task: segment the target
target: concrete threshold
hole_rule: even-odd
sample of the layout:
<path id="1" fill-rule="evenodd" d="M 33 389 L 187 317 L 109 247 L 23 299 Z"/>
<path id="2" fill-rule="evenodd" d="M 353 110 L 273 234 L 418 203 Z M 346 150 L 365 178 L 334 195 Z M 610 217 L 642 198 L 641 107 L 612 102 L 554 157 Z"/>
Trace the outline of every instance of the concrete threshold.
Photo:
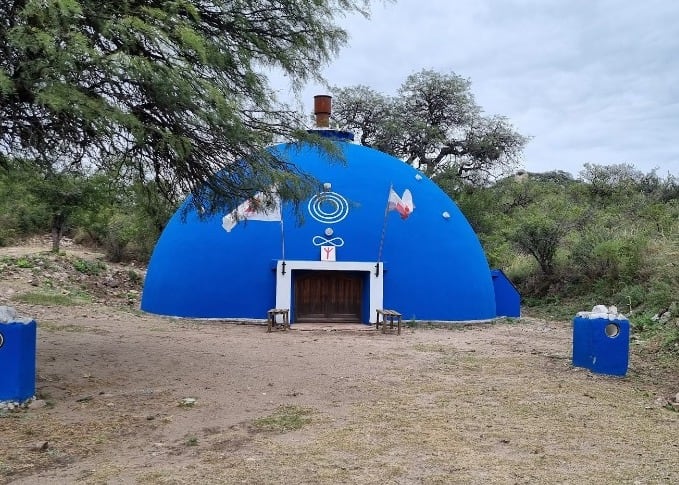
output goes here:
<path id="1" fill-rule="evenodd" d="M 290 326 L 292 330 L 307 331 L 368 331 L 366 332 L 375 331 L 374 325 L 371 325 L 359 323 L 344 323 L 330 322 L 308 323 L 294 323 Z"/>

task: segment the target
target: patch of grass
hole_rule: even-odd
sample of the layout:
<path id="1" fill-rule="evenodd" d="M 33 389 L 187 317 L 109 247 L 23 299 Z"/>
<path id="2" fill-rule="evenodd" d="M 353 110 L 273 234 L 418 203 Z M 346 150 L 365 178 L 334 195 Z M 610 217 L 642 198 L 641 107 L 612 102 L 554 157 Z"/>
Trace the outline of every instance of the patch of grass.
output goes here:
<path id="1" fill-rule="evenodd" d="M 138 477 L 139 483 L 159 484 L 160 483 L 170 483 L 171 481 L 167 472 L 161 471 L 155 471 L 153 472 L 146 473 Z"/>
<path id="2" fill-rule="evenodd" d="M 520 324 L 521 323 L 521 319 L 520 318 L 510 317 L 503 317 L 499 319 L 494 323 L 516 324 Z"/>
<path id="3" fill-rule="evenodd" d="M 15 262 L 15 265 L 20 268 L 25 268 L 23 269 L 31 268 L 35 265 L 33 260 L 29 258 L 21 257 L 22 258 L 18 258 Z"/>
<path id="4" fill-rule="evenodd" d="M 90 330 L 86 327 L 70 324 L 62 325 L 54 324 L 49 322 L 41 321 L 37 323 L 40 329 L 40 330 L 51 331 L 60 331 L 78 333 L 84 333 Z"/>
<path id="5" fill-rule="evenodd" d="M 73 297 L 72 295 L 47 292 L 27 292 L 14 296 L 13 299 L 20 302 L 33 305 L 46 306 L 73 306 L 85 303 L 85 299 Z"/>
<path id="6" fill-rule="evenodd" d="M 139 293 L 135 291 L 127 291 L 125 297 L 126 295 L 127 302 L 130 306 L 131 305 L 135 304 L 139 296 Z"/>
<path id="7" fill-rule="evenodd" d="M 524 309 L 528 315 L 533 317 L 551 320 L 571 320 L 579 311 L 591 311 L 592 307 L 599 301 L 602 301 L 592 297 L 584 297 L 580 298 L 564 299 L 555 296 L 553 297 L 546 297 L 541 299 L 528 297 L 524 298 Z"/>
<path id="8" fill-rule="evenodd" d="M 198 441 L 197 437 L 193 436 L 189 437 L 188 437 L 185 442 L 186 446 L 196 446 L 198 445 Z"/>
<path id="9" fill-rule="evenodd" d="M 51 268 L 52 266 L 47 258 L 41 255 L 26 255 L 24 256 L 5 256 L 0 259 L 0 263 L 2 263 L 8 267 L 13 267 L 21 269 L 32 269 L 34 274 L 45 269 Z"/>
<path id="10" fill-rule="evenodd" d="M 94 443 L 99 444 L 103 444 L 109 442 L 109 437 L 105 435 L 101 434 L 97 435 L 96 435 L 94 439 Z"/>
<path id="11" fill-rule="evenodd" d="M 290 406 L 281 406 L 274 411 L 274 413 L 266 417 L 256 419 L 253 423 L 253 426 L 260 431 L 277 432 L 282 433 L 300 429 L 312 421 L 310 416 L 314 411 L 311 409 L 292 405 Z"/>
<path id="12" fill-rule="evenodd" d="M 91 261 L 80 258 L 76 258 L 72 263 L 75 270 L 84 274 L 93 276 L 97 276 L 106 269 L 106 265 L 99 261 Z"/>
<path id="13" fill-rule="evenodd" d="M 674 412 L 679 412 L 679 408 L 676 407 L 671 404 L 667 403 L 669 404 L 664 405 L 663 408 L 669 411 Z"/>
<path id="14" fill-rule="evenodd" d="M 71 287 L 68 291 L 69 295 L 76 300 L 82 302 L 92 302 L 92 296 L 83 288 L 75 288 Z"/>
<path id="15" fill-rule="evenodd" d="M 143 317 L 148 315 L 148 313 L 136 308 L 128 308 L 127 307 L 126 312 L 134 316 L 139 317 Z"/>
<path id="16" fill-rule="evenodd" d="M 127 275 L 130 282 L 134 284 L 140 284 L 142 280 L 142 278 L 140 274 L 135 271 L 131 269 L 127 270 Z"/>
<path id="17" fill-rule="evenodd" d="M 56 286 L 54 282 L 51 278 L 47 278 L 42 281 L 42 287 L 49 290 L 52 290 L 56 288 Z"/>
<path id="18" fill-rule="evenodd" d="M 412 347 L 417 351 L 422 352 L 427 352 L 446 353 L 448 349 L 447 347 L 440 344 L 417 344 Z"/>
<path id="19" fill-rule="evenodd" d="M 54 408 L 55 404 L 55 403 L 50 393 L 40 390 L 39 389 L 36 393 L 36 399 L 45 401 L 45 407 L 46 409 L 50 409 Z"/>
<path id="20" fill-rule="evenodd" d="M 662 348 L 668 352 L 675 353 L 673 354 L 679 355 L 679 328 L 673 328 L 668 330 L 662 334 Z"/>
<path id="21" fill-rule="evenodd" d="M 630 316 L 629 318 L 633 335 L 645 342 L 650 350 L 656 352 L 656 357 L 663 359 L 675 359 L 679 354 L 679 318 L 675 317 L 665 320 L 658 319 L 650 312 L 643 312 Z M 672 305 L 670 313 L 676 315 L 677 311 L 677 305 Z"/>

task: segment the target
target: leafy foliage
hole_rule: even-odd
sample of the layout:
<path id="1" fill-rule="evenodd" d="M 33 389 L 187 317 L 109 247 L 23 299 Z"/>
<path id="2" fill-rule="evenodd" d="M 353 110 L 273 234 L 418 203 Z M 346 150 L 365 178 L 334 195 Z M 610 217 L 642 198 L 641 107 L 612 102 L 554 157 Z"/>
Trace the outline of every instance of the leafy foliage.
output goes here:
<path id="1" fill-rule="evenodd" d="M 471 81 L 453 73 L 444 74 L 424 69 L 407 77 L 395 97 L 385 96 L 365 86 L 334 88 L 334 120 L 340 127 L 356 131 L 361 144 L 373 147 L 396 156 L 434 176 L 442 175 L 456 179 L 457 183 L 470 182 L 479 185 L 491 180 L 498 174 L 507 174 L 517 166 L 527 139 L 516 131 L 505 117 L 497 116 L 484 116 L 471 93 Z"/>
<path id="2" fill-rule="evenodd" d="M 20 239 L 34 235 L 42 235 L 51 230 L 54 236 L 55 214 L 59 215 L 58 237 L 68 235 L 80 243 L 104 248 L 109 259 L 116 262 L 128 259 L 147 260 L 165 224 L 177 207 L 159 195 L 153 182 L 144 185 L 132 180 L 125 181 L 114 174 L 99 172 L 91 175 L 71 174 L 62 174 L 58 177 L 48 178 L 39 172 L 30 164 L 18 164 L 14 159 L 10 170 L 0 169 L 0 219 L 5 223 L 0 226 L 0 245 L 7 245 Z"/>
<path id="3" fill-rule="evenodd" d="M 136 176 L 142 182 L 154 181 L 157 190 L 173 202 L 191 192 L 204 212 L 218 209 L 277 184 L 281 197 L 293 199 L 305 196 L 312 181 L 288 163 L 263 149 L 278 138 L 321 142 L 306 133 L 302 117 L 277 101 L 263 72 L 267 69 L 281 70 L 297 89 L 308 79 L 318 77 L 318 69 L 346 43 L 347 34 L 333 22 L 338 16 L 366 11 L 370 0 L 206 1 L 184 0 L 128 0 L 110 3 L 91 0 L 8 0 L 0 3 L 0 165 L 6 165 L 11 154 L 42 166 L 41 173 L 90 173 L 93 166 Z"/>
<path id="4" fill-rule="evenodd" d="M 588 164 L 578 180 L 564 173 L 521 174 L 503 179 L 489 187 L 456 187 L 454 183 L 442 186 L 454 196 L 479 236 L 492 266 L 502 268 L 518 286 L 527 305 L 551 316 L 570 318 L 575 312 L 591 308 L 595 304 L 615 305 L 630 317 L 636 332 L 644 337 L 657 340 L 660 347 L 679 353 L 679 309 L 679 192 L 679 183 L 674 176 L 660 177 L 654 172 L 644 174 L 627 165 L 600 166 Z M 664 323 L 651 318 L 665 312 L 673 316 Z"/>
<path id="5" fill-rule="evenodd" d="M 91 261 L 80 258 L 76 258 L 73 262 L 73 266 L 75 270 L 81 273 L 89 275 L 99 275 L 102 271 L 106 269 L 106 265 L 99 261 Z"/>
<path id="6" fill-rule="evenodd" d="M 530 254 L 535 258 L 544 274 L 549 275 L 553 274 L 554 270 L 554 260 L 559 244 L 565 233 L 563 226 L 557 221 L 544 214 L 532 214 L 519 222 L 512 235 L 512 239 L 517 245 L 520 250 Z"/>

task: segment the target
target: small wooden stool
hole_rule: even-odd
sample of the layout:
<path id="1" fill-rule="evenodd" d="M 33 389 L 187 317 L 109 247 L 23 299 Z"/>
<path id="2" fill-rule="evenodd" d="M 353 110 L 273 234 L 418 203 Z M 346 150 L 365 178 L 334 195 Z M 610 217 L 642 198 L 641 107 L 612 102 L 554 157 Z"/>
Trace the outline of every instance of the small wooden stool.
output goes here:
<path id="1" fill-rule="evenodd" d="M 376 329 L 379 329 L 380 323 L 382 324 L 382 333 L 386 333 L 386 324 L 389 319 L 390 329 L 393 329 L 394 325 L 394 321 L 396 318 L 397 326 L 397 334 L 400 336 L 402 315 L 398 312 L 394 310 L 384 309 L 376 309 Z M 380 322 L 380 315 L 382 315 L 382 322 Z"/>
<path id="2" fill-rule="evenodd" d="M 289 316 L 289 309 L 281 309 L 276 308 L 268 310 L 267 315 L 267 333 L 271 332 L 273 327 L 278 326 L 276 321 L 277 319 L 277 315 L 282 315 L 282 325 L 284 330 L 290 329 Z"/>

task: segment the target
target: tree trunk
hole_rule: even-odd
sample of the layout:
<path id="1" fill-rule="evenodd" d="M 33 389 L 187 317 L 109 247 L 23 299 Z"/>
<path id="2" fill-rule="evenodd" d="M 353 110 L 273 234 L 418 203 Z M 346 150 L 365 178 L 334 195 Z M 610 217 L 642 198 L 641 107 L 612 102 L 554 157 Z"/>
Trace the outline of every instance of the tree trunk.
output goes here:
<path id="1" fill-rule="evenodd" d="M 60 249 L 60 241 L 62 237 L 65 220 L 64 214 L 61 212 L 55 212 L 52 217 L 51 233 L 52 243 L 52 252 L 58 253 Z"/>

